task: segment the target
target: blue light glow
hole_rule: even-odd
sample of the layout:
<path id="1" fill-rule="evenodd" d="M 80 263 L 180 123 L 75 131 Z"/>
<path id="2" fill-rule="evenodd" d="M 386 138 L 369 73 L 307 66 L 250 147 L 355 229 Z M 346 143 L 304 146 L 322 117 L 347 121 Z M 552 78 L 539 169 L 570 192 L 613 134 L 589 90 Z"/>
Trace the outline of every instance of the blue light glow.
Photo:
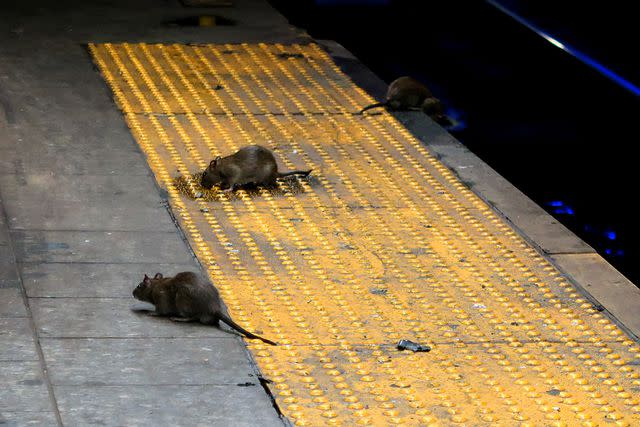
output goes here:
<path id="1" fill-rule="evenodd" d="M 640 88 L 593 59 L 549 35 L 525 20 L 523 18 L 507 9 L 494 0 L 487 0 L 487 2 L 501 11 L 514 19 L 551 43 L 597 71 L 617 84 L 631 92 L 636 96 L 640 95 Z"/>
<path id="2" fill-rule="evenodd" d="M 557 214 L 572 215 L 576 214 L 575 213 L 573 209 L 569 207 L 560 207 L 553 210 L 553 212 Z"/>
<path id="3" fill-rule="evenodd" d="M 467 126 L 466 121 L 464 118 L 464 113 L 456 109 L 448 106 L 445 110 L 445 115 L 452 121 L 452 125 L 447 128 L 450 131 L 460 131 L 466 129 Z"/>
<path id="4" fill-rule="evenodd" d="M 610 255 L 612 254 L 612 250 L 608 248 L 605 249 L 605 254 Z"/>
<path id="5" fill-rule="evenodd" d="M 615 231 L 607 231 L 605 234 L 608 239 L 611 240 L 616 240 L 617 236 Z"/>
<path id="6" fill-rule="evenodd" d="M 565 204 L 561 201 L 552 201 L 548 203 L 548 204 L 553 207 L 559 207 L 564 205 Z"/>

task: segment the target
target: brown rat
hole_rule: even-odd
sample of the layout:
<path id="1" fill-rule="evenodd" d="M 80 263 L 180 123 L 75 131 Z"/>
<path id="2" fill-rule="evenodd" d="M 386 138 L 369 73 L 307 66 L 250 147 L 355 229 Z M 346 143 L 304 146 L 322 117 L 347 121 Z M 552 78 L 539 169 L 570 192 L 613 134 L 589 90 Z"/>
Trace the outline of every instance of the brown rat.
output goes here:
<path id="1" fill-rule="evenodd" d="M 202 187 L 209 189 L 214 185 L 219 184 L 224 191 L 232 191 L 235 187 L 251 183 L 267 186 L 272 186 L 276 184 L 276 179 L 296 174 L 307 176 L 312 170 L 305 171 L 297 170 L 284 173 L 280 173 L 273 153 L 268 149 L 259 145 L 249 145 L 226 157 L 216 157 L 204 171 L 201 181 Z"/>
<path id="2" fill-rule="evenodd" d="M 134 289 L 133 296 L 138 300 L 148 302 L 156 306 L 153 315 L 164 316 L 170 316 L 171 320 L 187 322 L 192 321 L 198 321 L 203 324 L 218 326 L 220 319 L 235 330 L 250 338 L 259 339 L 268 344 L 277 345 L 275 342 L 261 337 L 246 330 L 234 322 L 224 311 L 218 290 L 210 283 L 204 280 L 197 274 L 190 272 L 181 272 L 172 277 L 163 277 L 162 273 L 158 273 L 151 279 L 145 274 L 143 281 Z"/>
<path id="3" fill-rule="evenodd" d="M 389 86 L 386 96 L 386 101 L 369 105 L 361 110 L 359 115 L 370 109 L 384 107 L 390 110 L 421 110 L 437 122 L 441 124 L 450 124 L 449 120 L 446 118 L 442 104 L 423 83 L 411 77 L 406 76 L 395 79 Z"/>

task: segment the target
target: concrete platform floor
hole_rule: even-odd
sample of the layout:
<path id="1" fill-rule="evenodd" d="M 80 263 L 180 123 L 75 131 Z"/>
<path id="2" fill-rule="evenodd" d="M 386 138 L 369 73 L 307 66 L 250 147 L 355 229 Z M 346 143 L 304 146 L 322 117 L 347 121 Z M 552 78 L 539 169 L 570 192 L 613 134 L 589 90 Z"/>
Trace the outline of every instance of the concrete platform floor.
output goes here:
<path id="1" fill-rule="evenodd" d="M 292 42 L 309 41 L 303 32 L 292 27 L 262 0 L 236 0 L 233 8 L 207 10 L 239 21 L 237 26 L 208 29 L 165 26 L 163 22 L 196 13 L 175 0 L 160 2 L 150 0 L 97 2 L 35 0 L 29 3 L 0 4 L 0 384 L 0 425 L 203 425 L 242 426 L 287 424 L 258 380 L 256 366 L 241 340 L 228 332 L 196 325 L 178 325 L 132 313 L 130 292 L 144 274 L 201 269 L 167 207 L 167 195 L 158 188 L 144 158 L 85 49 L 86 42 L 178 42 L 183 43 Z M 572 280 L 630 333 L 640 334 L 640 318 L 636 311 L 640 297 L 637 289 L 580 241 L 428 119 L 414 114 L 398 114 L 398 118 L 474 190 L 489 203 Z M 327 41 L 323 43 L 333 57 L 359 85 L 380 97 L 382 83 L 338 45 Z"/>

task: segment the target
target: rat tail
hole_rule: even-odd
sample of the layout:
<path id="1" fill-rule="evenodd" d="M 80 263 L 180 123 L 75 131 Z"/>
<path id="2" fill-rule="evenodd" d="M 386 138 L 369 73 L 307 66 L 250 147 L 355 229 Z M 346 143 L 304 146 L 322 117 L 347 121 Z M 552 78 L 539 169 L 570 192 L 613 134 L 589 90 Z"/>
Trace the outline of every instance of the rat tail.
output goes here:
<path id="1" fill-rule="evenodd" d="M 297 175 L 308 176 L 312 171 L 312 169 L 305 171 L 300 170 L 296 170 L 283 173 L 278 173 L 278 177 L 284 177 L 293 175 Z"/>
<path id="2" fill-rule="evenodd" d="M 262 337 L 254 334 L 246 330 L 236 323 L 227 315 L 221 314 L 220 319 L 231 327 L 235 330 L 243 334 L 247 337 L 253 339 L 258 339 L 268 344 L 276 346 L 277 343 Z"/>
<path id="3" fill-rule="evenodd" d="M 361 110 L 360 110 L 358 114 L 362 114 L 366 111 L 370 109 L 381 107 L 385 107 L 387 106 L 387 102 L 386 101 L 384 102 L 375 103 L 365 107 Z"/>

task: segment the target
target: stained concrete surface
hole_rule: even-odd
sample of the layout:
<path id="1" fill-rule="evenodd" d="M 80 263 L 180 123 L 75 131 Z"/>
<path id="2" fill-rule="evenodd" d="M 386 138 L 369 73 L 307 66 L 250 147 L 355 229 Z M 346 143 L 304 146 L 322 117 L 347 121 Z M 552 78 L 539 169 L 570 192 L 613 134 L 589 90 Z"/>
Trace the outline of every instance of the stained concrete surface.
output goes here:
<path id="1" fill-rule="evenodd" d="M 6 361 L 0 362 L 0 384 L 4 385 L 0 389 L 0 413 L 7 412 L 41 412 L 52 411 L 51 402 L 48 395 L 46 383 L 44 378 L 38 361 Z"/>
<path id="2" fill-rule="evenodd" d="M 19 285 L 19 281 L 16 262 L 11 247 L 6 243 L 4 244 L 0 244 L 0 289 L 7 288 L 17 288 Z M 6 238 L 8 240 L 8 232 Z"/>
<path id="3" fill-rule="evenodd" d="M 129 386 L 88 387 L 70 386 L 59 386 L 55 387 L 63 423 L 70 426 L 93 425 L 120 426 L 221 426 L 251 427 L 256 426 L 281 426 L 282 422 L 269 413 L 275 411 L 263 397 L 264 392 L 260 387 L 220 386 Z"/>
<path id="4" fill-rule="evenodd" d="M 130 306 L 134 305 L 134 299 L 89 298 L 33 298 L 30 302 L 34 319 L 41 337 L 100 337 L 107 338 L 118 337 L 122 338 L 135 337 L 224 337 L 229 335 L 218 328 L 194 323 L 174 322 L 166 318 L 150 316 L 132 311 Z"/>
<path id="5" fill-rule="evenodd" d="M 155 231 L 172 231 L 176 228 L 170 217 L 165 214 L 165 209 L 155 193 L 140 194 L 138 188 L 153 185 L 152 178 L 147 176 L 91 175 L 58 175 L 53 180 L 51 174 L 0 175 L 0 185 L 3 189 L 8 220 L 12 229 L 37 229 L 41 230 L 58 229 L 80 230 Z M 108 200 L 110 204 L 99 204 L 100 200 Z"/>
<path id="6" fill-rule="evenodd" d="M 21 176 L 38 171 L 45 171 L 59 175 L 132 175 L 149 175 L 150 171 L 145 167 L 141 167 L 145 162 L 144 157 L 133 143 L 113 151 L 113 143 L 106 143 L 107 139 L 102 139 L 92 146 L 87 146 L 87 138 L 82 138 L 71 140 L 65 139 L 58 142 L 53 141 L 55 135 L 45 131 L 21 130 L 0 126 L 0 132 L 4 132 L 4 141 L 14 141 L 19 144 L 20 150 L 6 144 L 0 144 L 0 170 L 5 174 Z M 126 126 L 124 122 L 118 125 L 124 129 Z"/>
<path id="7" fill-rule="evenodd" d="M 17 411 L 0 411 L 0 424 L 4 427 L 40 426 L 53 426 L 57 424 L 56 416 L 51 411 L 39 412 L 25 411 L 21 412 Z"/>
<path id="8" fill-rule="evenodd" d="M 12 236 L 14 240 L 16 257 L 19 262 L 58 262 L 63 263 L 86 262 L 134 263 L 175 263 L 184 264 L 193 261 L 192 256 L 186 249 L 185 245 L 176 232 L 116 231 L 27 231 L 12 231 Z M 97 203 L 110 203 L 105 200 Z M 164 215 L 168 215 L 165 210 Z"/>
<path id="9" fill-rule="evenodd" d="M 232 385 L 261 386 L 241 346 L 224 344 L 224 340 L 236 339 L 231 335 L 213 338 L 163 338 L 107 340 L 103 339 L 40 339 L 43 350 L 47 355 L 47 363 L 51 370 L 51 380 L 54 385 L 72 386 L 102 385 Z M 175 351 L 179 350 L 176 358 L 172 353 L 167 358 L 167 351 Z M 232 365 L 229 360 L 236 361 Z"/>
<path id="10" fill-rule="evenodd" d="M 151 276 L 160 271 L 167 276 L 172 276 L 181 271 L 198 271 L 194 264 L 134 263 L 22 263 L 21 268 L 22 279 L 27 295 L 31 297 L 45 297 L 49 298 L 62 297 L 95 298 L 123 298 L 130 299 L 132 294 L 132 287 L 142 281 L 145 273 Z M 77 283 L 81 286 L 68 287 L 64 285 L 68 283 Z"/>
<path id="11" fill-rule="evenodd" d="M 0 318 L 4 318 L 27 317 L 27 313 L 26 308 L 23 303 L 23 300 L 20 289 L 16 288 L 0 288 L 0 301 L 4 301 L 0 308 Z"/>
<path id="12" fill-rule="evenodd" d="M 28 318 L 24 317 L 0 317 L 0 361 L 35 361 L 39 359 L 36 350 L 30 323 Z M 3 300 L 2 305 L 16 304 L 21 310 L 24 306 L 21 301 L 19 302 Z"/>

